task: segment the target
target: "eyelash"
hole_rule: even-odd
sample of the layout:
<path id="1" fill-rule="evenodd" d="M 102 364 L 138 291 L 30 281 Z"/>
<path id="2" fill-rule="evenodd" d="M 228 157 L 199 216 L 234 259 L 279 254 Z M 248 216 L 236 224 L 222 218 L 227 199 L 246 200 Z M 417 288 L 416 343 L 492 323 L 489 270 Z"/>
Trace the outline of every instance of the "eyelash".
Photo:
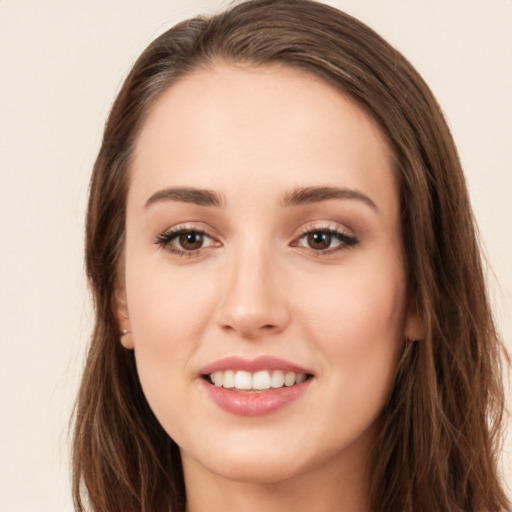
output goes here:
<path id="1" fill-rule="evenodd" d="M 212 247 L 219 247 L 221 244 L 203 230 L 191 227 L 177 226 L 157 235 L 155 239 L 154 243 L 170 253 L 182 257 L 198 257 L 202 255 L 204 251 L 208 250 Z M 359 240 L 355 237 L 339 229 L 325 226 L 317 227 L 305 228 L 302 232 L 290 245 L 293 247 L 299 247 L 307 251 L 312 255 L 316 257 L 335 254 L 341 251 L 352 248 L 359 244 Z M 211 245 L 192 250 L 178 249 L 171 244 L 182 235 L 187 235 L 194 234 L 213 241 Z M 329 247 L 326 249 L 314 249 L 301 245 L 300 241 L 313 234 L 317 234 L 322 233 L 334 238 L 340 243 L 333 248 Z"/>
<path id="2" fill-rule="evenodd" d="M 337 253 L 354 247 L 359 244 L 359 240 L 354 236 L 350 235 L 338 228 L 334 228 L 326 226 L 316 226 L 314 227 L 307 227 L 302 230 L 302 234 L 291 244 L 294 247 L 301 247 L 311 253 L 312 255 L 317 257 L 327 255 L 332 255 Z M 321 249 L 316 250 L 309 247 L 301 246 L 299 242 L 310 235 L 320 233 L 326 234 L 335 239 L 340 243 L 333 248 Z"/>
<path id="3" fill-rule="evenodd" d="M 201 256 L 204 251 L 209 249 L 211 247 L 201 247 L 195 250 L 181 250 L 172 246 L 172 242 L 177 239 L 182 235 L 195 234 L 211 240 L 215 242 L 215 240 L 204 231 L 190 227 L 179 226 L 174 228 L 169 229 L 162 233 L 156 236 L 154 243 L 172 254 L 190 258 L 191 257 L 196 257 Z M 220 243 L 216 242 L 219 246 Z"/>

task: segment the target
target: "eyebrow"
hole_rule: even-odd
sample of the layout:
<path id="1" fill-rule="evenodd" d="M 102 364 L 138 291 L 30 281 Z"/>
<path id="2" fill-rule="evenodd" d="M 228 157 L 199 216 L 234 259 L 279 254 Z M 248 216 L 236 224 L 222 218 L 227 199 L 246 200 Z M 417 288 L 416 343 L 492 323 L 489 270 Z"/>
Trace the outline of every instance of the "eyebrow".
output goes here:
<path id="1" fill-rule="evenodd" d="M 190 203 L 202 206 L 215 207 L 219 207 L 223 205 L 223 200 L 219 194 L 210 190 L 185 187 L 173 187 L 160 190 L 151 195 L 145 204 L 145 208 L 147 208 L 153 204 L 162 201 L 173 201 Z"/>
<path id="2" fill-rule="evenodd" d="M 308 187 L 300 188 L 285 194 L 281 202 L 282 206 L 287 207 L 319 202 L 335 199 L 344 199 L 361 201 L 375 210 L 378 211 L 376 204 L 365 194 L 359 191 L 347 188 L 343 188 L 328 186 L 321 186 L 319 187 Z M 206 189 L 200 189 L 188 187 L 173 187 L 160 190 L 151 195 L 145 204 L 145 209 L 153 204 L 162 201 L 172 201 L 189 203 L 201 206 L 214 207 L 221 207 L 224 203 L 221 195 L 214 191 Z"/>
<path id="3" fill-rule="evenodd" d="M 297 189 L 284 195 L 282 202 L 283 206 L 296 206 L 304 204 L 320 202 L 335 199 L 344 199 L 360 201 L 369 206 L 378 212 L 378 206 L 365 194 L 359 191 L 353 189 L 328 186 L 322 186 L 320 187 L 308 187 Z"/>

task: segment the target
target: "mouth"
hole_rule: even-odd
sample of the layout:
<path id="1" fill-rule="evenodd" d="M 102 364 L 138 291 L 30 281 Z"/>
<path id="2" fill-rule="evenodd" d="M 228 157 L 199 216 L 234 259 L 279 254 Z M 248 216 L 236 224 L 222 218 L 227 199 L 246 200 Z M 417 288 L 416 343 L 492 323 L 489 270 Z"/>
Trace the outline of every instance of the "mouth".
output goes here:
<path id="1" fill-rule="evenodd" d="M 261 356 L 254 359 L 246 359 L 236 356 L 231 356 L 216 361 L 204 367 L 200 373 L 204 389 L 214 404 L 230 414 L 248 417 L 261 416 L 274 413 L 287 407 L 309 393 L 308 389 L 315 376 L 313 372 L 288 361 L 271 356 Z"/>
<path id="2" fill-rule="evenodd" d="M 263 393 L 284 388 L 289 388 L 299 385 L 313 377 L 311 373 L 291 371 L 282 369 L 265 369 L 254 372 L 243 370 L 228 369 L 223 371 L 215 371 L 202 376 L 209 384 L 236 392 L 247 393 Z"/>

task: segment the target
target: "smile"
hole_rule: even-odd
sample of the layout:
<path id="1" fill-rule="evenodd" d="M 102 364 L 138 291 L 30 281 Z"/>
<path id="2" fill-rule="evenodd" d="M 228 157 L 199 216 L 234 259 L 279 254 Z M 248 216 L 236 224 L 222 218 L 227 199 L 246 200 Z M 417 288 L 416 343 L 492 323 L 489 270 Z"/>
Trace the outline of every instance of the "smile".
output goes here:
<path id="1" fill-rule="evenodd" d="M 261 370 L 254 373 L 242 370 L 228 370 L 224 371 L 218 371 L 207 375 L 211 383 L 218 387 L 235 390 L 236 391 L 255 392 L 294 386 L 303 382 L 310 376 L 305 373 L 297 373 L 292 371 L 278 370 Z"/>
<path id="2" fill-rule="evenodd" d="M 306 393 L 315 376 L 312 372 L 285 360 L 271 356 L 263 356 L 249 360 L 235 356 L 219 360 L 204 367 L 200 373 L 203 388 L 210 399 L 215 405 L 226 412 L 239 416 L 251 417 L 271 414 L 285 408 L 302 397 Z"/>

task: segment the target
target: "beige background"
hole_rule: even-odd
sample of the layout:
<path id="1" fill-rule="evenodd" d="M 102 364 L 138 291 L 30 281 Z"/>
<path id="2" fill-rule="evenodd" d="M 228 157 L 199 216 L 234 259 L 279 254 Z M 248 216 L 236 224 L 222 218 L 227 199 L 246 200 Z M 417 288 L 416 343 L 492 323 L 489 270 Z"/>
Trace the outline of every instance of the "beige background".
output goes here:
<path id="1" fill-rule="evenodd" d="M 228 4 L 224 1 L 188 0 L 0 0 L 0 408 L 0 512 L 58 512 L 71 510 L 68 479 L 67 422 L 92 321 L 83 274 L 82 243 L 84 213 L 89 173 L 100 142 L 102 127 L 111 102 L 133 60 L 151 39 L 180 19 Z M 512 0 L 340 0 L 330 2 L 366 22 L 402 51 L 425 77 L 442 104 L 459 147 L 482 236 L 495 277 L 491 277 L 497 317 L 510 348 L 512 341 Z M 504 458 L 507 482 L 512 483 L 511 441 Z"/>

